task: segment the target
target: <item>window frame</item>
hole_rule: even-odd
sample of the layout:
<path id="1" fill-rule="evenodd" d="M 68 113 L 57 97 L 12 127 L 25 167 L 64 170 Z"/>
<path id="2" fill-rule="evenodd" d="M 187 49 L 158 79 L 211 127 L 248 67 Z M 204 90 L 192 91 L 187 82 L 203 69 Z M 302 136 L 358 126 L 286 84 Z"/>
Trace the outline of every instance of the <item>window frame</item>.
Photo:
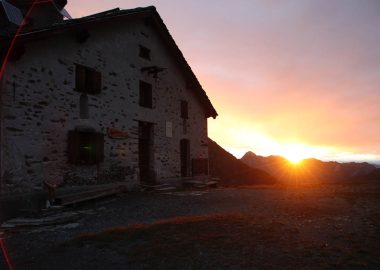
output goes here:
<path id="1" fill-rule="evenodd" d="M 83 65 L 77 64 L 75 64 L 75 90 L 79 92 L 87 94 L 96 95 L 101 93 L 102 83 L 102 77 L 101 72 L 98 71 L 94 69 Z"/>
<path id="2" fill-rule="evenodd" d="M 142 45 L 139 45 L 139 57 L 144 58 L 142 59 L 149 60 L 150 62 L 151 58 L 151 50 L 148 48 Z"/>
<path id="3" fill-rule="evenodd" d="M 181 100 L 180 103 L 180 110 L 181 118 L 184 119 L 188 119 L 189 117 L 189 110 L 188 101 L 184 100 Z"/>
<path id="4" fill-rule="evenodd" d="M 70 130 L 68 133 L 68 141 L 67 145 L 68 149 L 67 151 L 68 163 L 78 165 L 94 165 L 100 163 L 104 161 L 104 134 L 99 132 L 92 131 Z"/>

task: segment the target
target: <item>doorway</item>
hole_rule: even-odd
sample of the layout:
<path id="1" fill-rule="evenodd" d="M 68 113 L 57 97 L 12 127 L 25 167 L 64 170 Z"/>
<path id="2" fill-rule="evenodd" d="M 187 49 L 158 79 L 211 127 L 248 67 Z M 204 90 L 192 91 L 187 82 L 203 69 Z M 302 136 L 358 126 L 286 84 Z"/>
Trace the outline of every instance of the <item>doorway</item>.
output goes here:
<path id="1" fill-rule="evenodd" d="M 185 177 L 189 176 L 190 162 L 190 144 L 188 139 L 181 139 L 180 142 L 180 151 L 181 169 L 181 177 Z"/>
<path id="2" fill-rule="evenodd" d="M 153 123 L 143 122 L 139 121 L 139 139 L 138 143 L 139 161 L 140 181 L 150 183 L 154 183 L 155 181 L 153 165 L 152 159 L 153 155 Z"/>

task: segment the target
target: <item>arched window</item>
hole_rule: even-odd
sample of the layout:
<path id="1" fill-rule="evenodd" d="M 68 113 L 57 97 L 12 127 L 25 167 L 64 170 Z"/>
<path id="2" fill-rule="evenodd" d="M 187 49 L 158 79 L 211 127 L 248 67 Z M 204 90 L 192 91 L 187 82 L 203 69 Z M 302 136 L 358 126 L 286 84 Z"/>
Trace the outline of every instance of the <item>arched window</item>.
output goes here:
<path id="1" fill-rule="evenodd" d="M 80 118 L 83 119 L 88 119 L 89 117 L 88 97 L 87 95 L 88 94 L 81 94 L 80 99 Z"/>

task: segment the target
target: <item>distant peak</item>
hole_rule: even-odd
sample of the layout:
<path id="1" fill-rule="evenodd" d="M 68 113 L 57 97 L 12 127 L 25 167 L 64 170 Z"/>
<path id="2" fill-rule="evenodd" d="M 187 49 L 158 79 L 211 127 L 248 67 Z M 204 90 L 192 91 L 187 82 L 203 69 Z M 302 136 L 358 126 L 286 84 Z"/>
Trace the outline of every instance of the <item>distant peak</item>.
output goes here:
<path id="1" fill-rule="evenodd" d="M 252 156 L 256 157 L 257 155 L 251 151 L 249 151 L 245 153 L 244 156 Z"/>

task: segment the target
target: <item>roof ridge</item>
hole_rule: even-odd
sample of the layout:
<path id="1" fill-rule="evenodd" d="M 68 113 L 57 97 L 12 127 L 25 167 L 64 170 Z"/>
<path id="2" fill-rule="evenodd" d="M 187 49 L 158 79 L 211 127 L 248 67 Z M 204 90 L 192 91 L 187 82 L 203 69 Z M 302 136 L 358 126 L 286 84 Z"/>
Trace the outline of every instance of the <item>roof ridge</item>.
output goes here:
<path id="1" fill-rule="evenodd" d="M 82 18 L 96 16 L 102 15 L 106 15 L 106 14 L 118 11 L 120 11 L 120 8 L 118 7 L 116 8 L 115 8 L 108 10 L 92 14 L 81 17 Z M 79 17 L 78 19 L 80 19 Z"/>
<path id="2" fill-rule="evenodd" d="M 105 15 L 109 15 L 113 13 L 121 13 L 119 14 L 127 13 L 138 12 L 142 11 L 146 11 L 150 10 L 151 11 L 155 11 L 157 10 L 155 6 L 151 5 L 152 6 L 140 7 L 128 9 L 120 9 L 119 7 L 104 11 L 96 13 L 81 17 L 82 18 L 75 18 L 77 19 L 88 18 L 100 16 Z"/>

